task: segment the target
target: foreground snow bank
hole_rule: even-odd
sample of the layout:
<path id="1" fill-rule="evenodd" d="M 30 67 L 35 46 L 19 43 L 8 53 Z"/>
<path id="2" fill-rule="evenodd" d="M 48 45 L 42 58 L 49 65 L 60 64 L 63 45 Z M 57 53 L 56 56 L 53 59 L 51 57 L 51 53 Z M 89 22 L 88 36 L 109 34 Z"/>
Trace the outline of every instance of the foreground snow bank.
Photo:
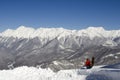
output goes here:
<path id="1" fill-rule="evenodd" d="M 44 69 L 32 67 L 28 67 L 24 66 L 22 67 L 16 68 L 12 70 L 1 70 L 0 73 L 0 80 L 119 80 L 120 78 L 119 73 L 120 75 L 120 69 L 115 69 L 103 68 L 95 67 L 91 69 L 87 70 L 88 69 L 80 69 L 66 70 L 62 70 L 56 73 L 54 72 L 50 69 Z"/>

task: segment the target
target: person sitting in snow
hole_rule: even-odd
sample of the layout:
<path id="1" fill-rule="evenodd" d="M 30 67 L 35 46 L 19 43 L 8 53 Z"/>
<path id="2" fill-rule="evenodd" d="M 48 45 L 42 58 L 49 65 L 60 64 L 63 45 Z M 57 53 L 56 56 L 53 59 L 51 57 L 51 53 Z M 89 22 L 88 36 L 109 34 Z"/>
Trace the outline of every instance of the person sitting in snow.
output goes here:
<path id="1" fill-rule="evenodd" d="M 91 67 L 91 62 L 89 58 L 87 58 L 85 62 L 85 67 L 88 69 L 92 68 Z"/>

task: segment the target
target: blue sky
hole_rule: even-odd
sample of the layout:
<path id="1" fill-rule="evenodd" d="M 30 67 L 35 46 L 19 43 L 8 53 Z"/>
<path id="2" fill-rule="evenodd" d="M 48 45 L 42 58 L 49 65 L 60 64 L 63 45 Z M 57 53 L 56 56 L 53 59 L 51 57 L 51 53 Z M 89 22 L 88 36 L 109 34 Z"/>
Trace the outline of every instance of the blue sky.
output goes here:
<path id="1" fill-rule="evenodd" d="M 61 27 L 69 29 L 82 29 L 86 28 L 90 26 L 97 26 L 95 27 L 103 26 L 104 28 L 109 30 L 114 29 L 120 29 L 120 0 L 0 0 L 0 31 L 2 31 L 9 28 L 11 29 L 15 29 L 21 25 L 22 25 L 35 28 L 42 27 Z"/>

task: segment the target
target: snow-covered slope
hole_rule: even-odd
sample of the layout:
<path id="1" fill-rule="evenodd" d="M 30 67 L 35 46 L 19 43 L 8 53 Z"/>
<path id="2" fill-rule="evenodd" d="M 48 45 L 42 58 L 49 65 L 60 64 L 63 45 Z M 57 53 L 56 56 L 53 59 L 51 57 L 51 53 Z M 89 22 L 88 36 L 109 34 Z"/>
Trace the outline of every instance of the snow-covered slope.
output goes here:
<path id="1" fill-rule="evenodd" d="M 114 47 L 112 46 L 117 46 L 117 43 L 112 40 L 108 40 L 103 44 L 103 46 Z"/>
<path id="2" fill-rule="evenodd" d="M 113 69 L 111 68 L 112 69 L 106 68 L 101 68 L 98 66 L 96 66 L 91 69 L 78 69 L 66 70 L 62 70 L 58 72 L 56 72 L 56 73 L 49 69 L 44 69 L 32 67 L 27 67 L 26 66 L 22 67 L 16 68 L 12 70 L 1 70 L 0 73 L 0 80 L 119 80 L 120 78 L 119 73 L 120 75 L 120 69 Z"/>
<path id="3" fill-rule="evenodd" d="M 69 35 L 70 37 L 71 35 L 78 36 L 86 36 L 91 38 L 92 39 L 95 37 L 108 37 L 112 38 L 115 37 L 120 36 L 120 30 L 110 30 L 112 31 L 105 30 L 101 27 L 90 27 L 86 29 L 78 30 L 70 30 L 62 28 L 41 28 L 35 29 L 23 26 L 21 26 L 15 30 L 9 29 L 1 33 L 0 35 L 5 37 L 9 37 L 13 36 L 11 37 L 26 38 L 32 38 L 36 37 L 45 38 L 52 38 L 50 37 L 54 38 L 59 35 L 60 37 L 64 37 Z"/>

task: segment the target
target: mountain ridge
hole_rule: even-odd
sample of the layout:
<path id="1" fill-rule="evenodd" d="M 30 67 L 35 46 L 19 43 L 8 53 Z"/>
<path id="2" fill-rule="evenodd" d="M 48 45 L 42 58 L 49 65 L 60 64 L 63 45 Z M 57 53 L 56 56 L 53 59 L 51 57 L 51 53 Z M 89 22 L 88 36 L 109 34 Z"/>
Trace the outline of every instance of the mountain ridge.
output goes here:
<path id="1" fill-rule="evenodd" d="M 16 30 L 8 29 L 5 31 L 1 33 L 0 32 L 0 36 L 6 37 L 10 37 L 25 38 L 33 38 L 38 37 L 42 38 L 53 37 L 53 38 L 59 35 L 60 34 L 61 34 L 60 37 L 68 36 L 72 35 L 77 36 L 87 36 L 91 38 L 92 39 L 97 36 L 98 37 L 113 37 L 120 36 L 119 33 L 120 35 L 120 30 L 106 30 L 102 27 L 89 27 L 85 29 L 77 30 L 72 30 L 61 28 L 40 28 L 36 29 L 28 27 L 22 26 L 18 27 Z"/>

